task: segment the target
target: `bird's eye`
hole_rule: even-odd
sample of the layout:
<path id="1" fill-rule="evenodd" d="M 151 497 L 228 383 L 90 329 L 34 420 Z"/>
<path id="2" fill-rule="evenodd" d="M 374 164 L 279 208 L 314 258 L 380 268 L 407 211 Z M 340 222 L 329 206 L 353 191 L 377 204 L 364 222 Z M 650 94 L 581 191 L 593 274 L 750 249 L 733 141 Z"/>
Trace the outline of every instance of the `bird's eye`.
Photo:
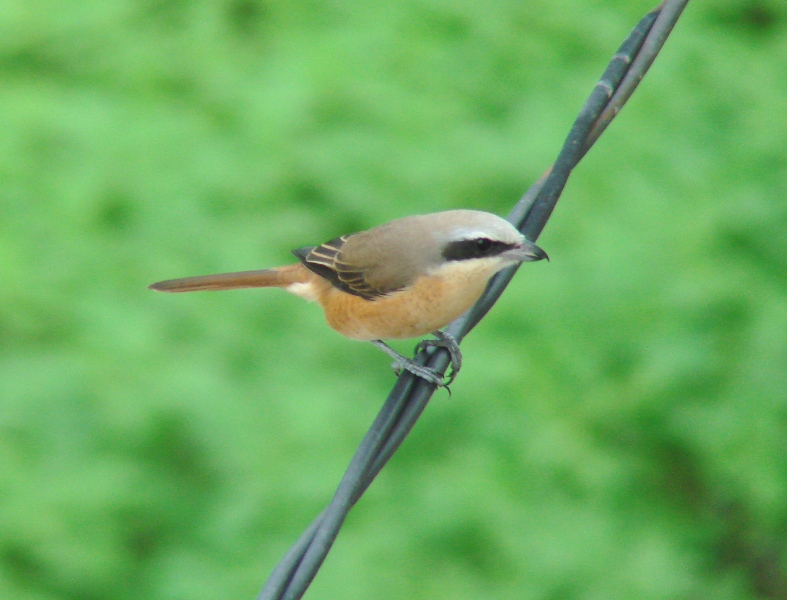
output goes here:
<path id="1" fill-rule="evenodd" d="M 474 241 L 474 245 L 477 250 L 482 253 L 489 251 L 493 245 L 491 240 L 486 238 L 479 238 Z"/>

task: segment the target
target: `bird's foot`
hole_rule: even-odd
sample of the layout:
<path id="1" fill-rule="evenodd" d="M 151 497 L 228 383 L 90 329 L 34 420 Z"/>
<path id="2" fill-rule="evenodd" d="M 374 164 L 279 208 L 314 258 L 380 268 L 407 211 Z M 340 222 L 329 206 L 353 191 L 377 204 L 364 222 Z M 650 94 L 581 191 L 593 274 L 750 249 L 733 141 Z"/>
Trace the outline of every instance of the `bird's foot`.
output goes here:
<path id="1" fill-rule="evenodd" d="M 405 370 L 439 387 L 447 387 L 450 382 L 446 383 L 443 375 L 434 369 L 415 363 L 413 360 L 401 355 L 391 348 L 381 340 L 372 340 L 372 343 L 394 359 L 392 367 L 397 376 Z"/>
<path id="2" fill-rule="evenodd" d="M 451 334 L 439 330 L 432 333 L 438 339 L 426 339 L 419 342 L 416 347 L 416 352 L 430 348 L 445 348 L 448 352 L 450 356 L 450 360 L 451 372 L 447 379 L 446 386 L 452 383 L 461 368 L 462 362 L 462 355 L 456 340 Z"/>
<path id="3" fill-rule="evenodd" d="M 402 356 L 401 358 L 392 363 L 392 367 L 397 376 L 404 370 L 408 371 L 421 378 L 439 387 L 445 387 L 447 390 L 450 382 L 446 382 L 444 376 L 437 371 L 425 366 L 417 364 L 412 360 Z"/>

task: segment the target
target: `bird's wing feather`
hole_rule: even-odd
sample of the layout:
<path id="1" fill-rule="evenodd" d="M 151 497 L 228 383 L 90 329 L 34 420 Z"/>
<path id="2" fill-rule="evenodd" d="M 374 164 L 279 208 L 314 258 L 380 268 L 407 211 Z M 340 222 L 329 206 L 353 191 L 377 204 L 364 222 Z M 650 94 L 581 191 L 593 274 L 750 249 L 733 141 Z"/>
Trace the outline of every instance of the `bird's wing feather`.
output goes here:
<path id="1" fill-rule="evenodd" d="M 348 259 L 347 255 L 342 252 L 343 246 L 352 236 L 342 236 L 315 247 L 306 247 L 297 249 L 292 252 L 302 263 L 308 269 L 327 280 L 336 288 L 368 300 L 374 300 L 396 290 L 373 286 L 367 279 L 366 274 L 376 265 L 372 264 L 358 264 Z"/>

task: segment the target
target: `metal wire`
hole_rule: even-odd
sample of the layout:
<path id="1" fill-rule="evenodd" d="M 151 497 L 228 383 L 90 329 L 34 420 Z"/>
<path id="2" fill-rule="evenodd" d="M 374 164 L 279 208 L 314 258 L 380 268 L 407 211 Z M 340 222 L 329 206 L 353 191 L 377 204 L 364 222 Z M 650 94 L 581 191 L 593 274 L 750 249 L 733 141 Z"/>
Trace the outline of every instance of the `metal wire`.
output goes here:
<path id="1" fill-rule="evenodd" d="M 436 387 L 404 370 L 398 379 L 371 427 L 363 439 L 328 506 L 319 514 L 275 568 L 257 600 L 296 600 L 302 597 L 329 551 L 350 509 L 356 503 L 408 434 L 425 408 Z M 638 23 L 613 57 L 601 78 L 594 88 L 571 129 L 554 165 L 533 185 L 507 217 L 529 240 L 535 241 L 541 233 L 559 198 L 571 172 L 624 105 L 651 65 L 689 0 L 666 0 Z M 445 329 L 459 341 L 490 311 L 518 269 L 514 267 L 500 272 L 491 281 L 481 298 L 471 310 Z M 432 348 L 416 354 L 415 360 L 445 374 L 449 361 L 448 351 Z"/>

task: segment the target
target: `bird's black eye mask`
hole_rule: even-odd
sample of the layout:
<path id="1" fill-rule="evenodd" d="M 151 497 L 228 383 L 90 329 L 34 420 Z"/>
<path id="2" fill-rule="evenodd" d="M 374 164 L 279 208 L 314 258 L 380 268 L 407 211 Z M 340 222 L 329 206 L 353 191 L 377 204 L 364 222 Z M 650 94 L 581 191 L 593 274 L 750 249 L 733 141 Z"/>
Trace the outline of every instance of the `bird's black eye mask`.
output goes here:
<path id="1" fill-rule="evenodd" d="M 516 248 L 517 244 L 508 243 L 500 241 L 492 240 L 488 238 L 481 237 L 472 239 L 451 242 L 446 245 L 442 252 L 442 256 L 448 261 L 463 260 L 492 257 L 499 255 L 506 251 Z"/>

